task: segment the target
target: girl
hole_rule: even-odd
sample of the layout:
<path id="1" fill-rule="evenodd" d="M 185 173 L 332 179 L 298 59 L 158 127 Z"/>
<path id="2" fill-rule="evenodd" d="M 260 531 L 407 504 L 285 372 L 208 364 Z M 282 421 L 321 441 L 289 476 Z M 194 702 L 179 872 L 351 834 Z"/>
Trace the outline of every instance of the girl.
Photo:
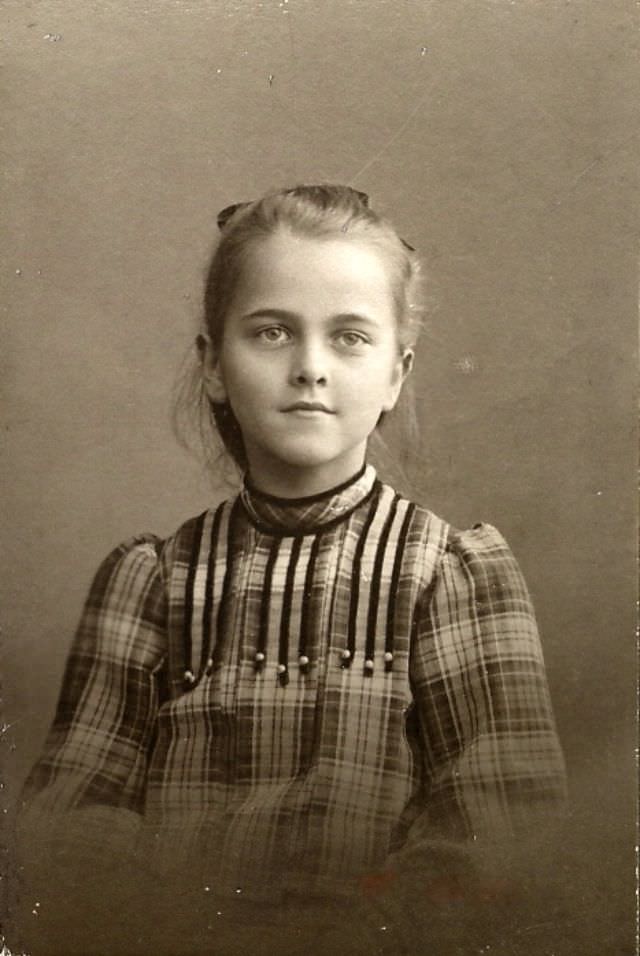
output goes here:
<path id="1" fill-rule="evenodd" d="M 264 951 L 292 952 L 316 939 L 321 951 L 374 943 L 394 953 L 432 951 L 434 928 L 407 933 L 401 917 L 386 909 L 420 887 L 420 906 L 408 906 L 410 923 L 427 907 L 496 890 L 495 878 L 522 838 L 563 802 L 564 775 L 533 613 L 519 568 L 499 531 L 484 523 L 462 532 L 381 482 L 366 456 L 369 438 L 396 403 L 412 364 L 417 328 L 415 301 L 418 268 L 414 252 L 368 204 L 366 195 L 344 186 L 299 186 L 225 209 L 219 216 L 221 235 L 206 280 L 203 329 L 197 340 L 200 404 L 245 477 L 239 494 L 182 525 L 166 541 L 145 533 L 122 543 L 107 557 L 94 578 L 68 663 L 57 713 L 43 755 L 26 782 L 24 830 L 31 838 L 25 857 L 37 890 L 64 881 L 53 911 L 62 919 L 68 953 L 70 922 L 61 902 L 74 875 L 72 912 L 89 904 L 81 893 L 91 875 L 91 926 L 82 953 L 110 949 L 128 904 L 127 952 L 165 952 L 150 923 L 161 922 L 168 953 L 250 953 L 258 943 Z M 104 944 L 96 944 L 98 901 L 105 899 L 107 913 L 118 912 Z M 336 937 L 336 913 L 347 912 L 359 931 Z"/>

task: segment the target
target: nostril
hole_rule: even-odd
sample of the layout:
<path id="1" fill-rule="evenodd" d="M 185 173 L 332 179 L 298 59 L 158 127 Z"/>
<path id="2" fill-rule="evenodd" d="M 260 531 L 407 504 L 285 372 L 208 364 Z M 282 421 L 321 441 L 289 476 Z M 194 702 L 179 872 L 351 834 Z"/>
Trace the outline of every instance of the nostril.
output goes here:
<path id="1" fill-rule="evenodd" d="M 315 374 L 314 372 L 303 369 L 302 370 L 294 373 L 292 373 L 291 381 L 298 385 L 307 385 L 311 384 L 326 385 L 327 381 L 327 376 L 324 374 Z"/>

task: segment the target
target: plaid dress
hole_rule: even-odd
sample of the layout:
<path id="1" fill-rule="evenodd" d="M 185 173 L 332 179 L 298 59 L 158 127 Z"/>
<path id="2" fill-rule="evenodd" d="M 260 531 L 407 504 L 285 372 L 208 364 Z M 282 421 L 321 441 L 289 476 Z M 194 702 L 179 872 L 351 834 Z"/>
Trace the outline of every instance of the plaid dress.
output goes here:
<path id="1" fill-rule="evenodd" d="M 563 801 L 565 780 L 533 611 L 519 568 L 502 535 L 488 524 L 461 532 L 380 482 L 369 465 L 349 482 L 324 494 L 296 501 L 271 498 L 246 483 L 239 496 L 186 522 L 166 541 L 146 533 L 124 542 L 107 557 L 94 578 L 69 658 L 55 718 L 42 755 L 25 785 L 23 825 L 44 853 L 142 859 L 151 873 L 186 872 L 219 892 L 259 898 L 305 887 L 310 892 L 338 892 L 395 860 L 420 859 L 427 869 L 442 845 L 489 843 L 523 831 Z"/>

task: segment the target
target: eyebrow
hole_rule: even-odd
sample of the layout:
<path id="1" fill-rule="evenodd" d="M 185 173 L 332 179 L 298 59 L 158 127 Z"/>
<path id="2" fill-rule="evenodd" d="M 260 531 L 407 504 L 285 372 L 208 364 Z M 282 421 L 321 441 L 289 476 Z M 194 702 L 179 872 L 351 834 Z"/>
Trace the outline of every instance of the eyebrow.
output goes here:
<path id="1" fill-rule="evenodd" d="M 297 321 L 299 318 L 299 314 L 288 310 L 267 307 L 257 309 L 242 316 L 243 320 L 258 318 L 270 318 L 282 321 Z M 348 312 L 331 316 L 330 321 L 334 322 L 339 321 L 352 321 L 361 323 L 372 326 L 377 326 L 376 321 L 367 316 L 359 313 Z"/>

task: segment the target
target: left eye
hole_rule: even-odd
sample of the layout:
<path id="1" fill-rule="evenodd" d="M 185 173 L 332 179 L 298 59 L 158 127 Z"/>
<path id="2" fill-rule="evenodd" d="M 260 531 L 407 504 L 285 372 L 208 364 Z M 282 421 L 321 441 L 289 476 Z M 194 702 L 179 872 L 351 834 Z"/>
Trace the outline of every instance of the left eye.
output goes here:
<path id="1" fill-rule="evenodd" d="M 365 335 L 359 332 L 350 330 L 346 330 L 339 333 L 337 337 L 342 344 L 350 348 L 359 347 L 368 344 L 369 341 Z"/>

